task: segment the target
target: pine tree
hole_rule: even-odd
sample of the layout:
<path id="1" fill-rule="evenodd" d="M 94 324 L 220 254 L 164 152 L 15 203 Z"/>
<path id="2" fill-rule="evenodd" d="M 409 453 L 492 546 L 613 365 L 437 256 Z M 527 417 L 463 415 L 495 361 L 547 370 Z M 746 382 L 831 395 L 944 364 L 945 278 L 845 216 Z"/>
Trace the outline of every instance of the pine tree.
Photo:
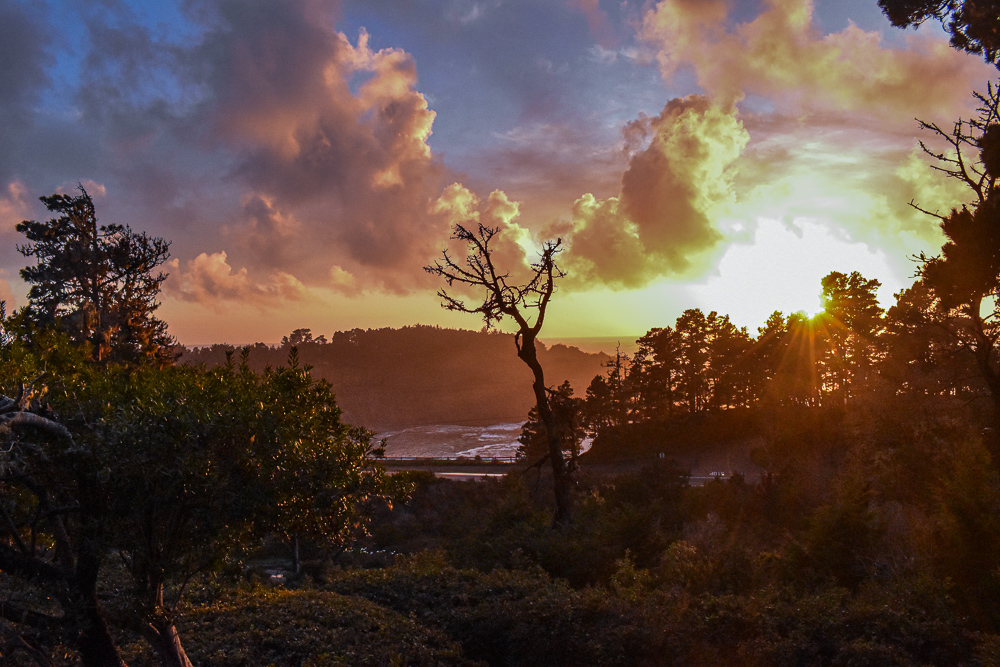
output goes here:
<path id="1" fill-rule="evenodd" d="M 90 345 L 93 361 L 163 362 L 171 359 L 174 340 L 167 334 L 166 323 L 152 315 L 159 305 L 156 299 L 166 273 L 153 273 L 169 256 L 169 243 L 162 239 L 135 232 L 123 225 L 99 225 L 93 201 L 82 185 L 78 196 L 58 194 L 40 198 L 56 217 L 44 222 L 25 220 L 16 227 L 31 243 L 17 248 L 24 256 L 36 258 L 36 265 L 21 269 L 21 277 L 31 285 L 28 295 L 27 319 L 40 326 L 56 324 L 67 332 L 77 343 Z"/>

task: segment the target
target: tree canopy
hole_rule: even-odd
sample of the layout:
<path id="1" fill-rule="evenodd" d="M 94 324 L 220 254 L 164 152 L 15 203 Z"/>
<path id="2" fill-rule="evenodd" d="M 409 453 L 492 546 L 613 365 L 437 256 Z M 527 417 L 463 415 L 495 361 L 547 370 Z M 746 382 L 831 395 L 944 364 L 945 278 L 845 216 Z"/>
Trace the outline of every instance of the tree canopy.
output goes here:
<path id="1" fill-rule="evenodd" d="M 162 239 L 135 232 L 129 226 L 99 224 L 93 200 L 81 185 L 79 195 L 56 194 L 39 198 L 57 217 L 44 221 L 25 220 L 17 225 L 17 231 L 24 234 L 29 243 L 18 248 L 23 255 L 35 258 L 36 264 L 21 269 L 21 276 L 30 285 L 27 310 L 29 319 L 40 325 L 58 323 L 75 342 L 90 344 L 92 358 L 98 361 L 161 362 L 172 359 L 174 342 L 167 332 L 166 323 L 153 315 L 159 305 L 156 299 L 166 274 L 156 272 L 169 256 L 169 243 Z"/>
<path id="2" fill-rule="evenodd" d="M 0 364 L 9 398 L 0 398 L 0 537 L 0 569 L 23 583 L 23 591 L 0 604 L 0 616 L 44 637 L 46 633 L 78 646 L 87 666 L 115 660 L 96 595 L 98 575 L 113 553 L 131 580 L 127 615 L 133 630 L 145 637 L 168 664 L 187 665 L 174 624 L 185 583 L 194 575 L 228 559 L 241 559 L 244 547 L 268 535 L 308 540 L 329 552 L 343 548 L 364 531 L 369 512 L 382 493 L 382 472 L 373 466 L 371 434 L 343 424 L 330 387 L 295 364 L 257 374 L 241 363 L 210 370 L 184 365 L 136 368 L 87 364 L 80 357 L 60 360 L 49 347 L 41 356 L 17 337 L 0 349 Z M 55 615 L 37 596 L 53 596 L 63 612 Z M 39 375 L 43 377 L 26 387 L 11 379 Z"/>
<path id="3" fill-rule="evenodd" d="M 903 28 L 918 26 L 929 19 L 939 20 L 951 37 L 951 43 L 955 48 L 983 56 L 986 61 L 997 65 L 1000 52 L 1000 3 L 995 0 L 879 0 L 878 4 L 894 26 Z"/>

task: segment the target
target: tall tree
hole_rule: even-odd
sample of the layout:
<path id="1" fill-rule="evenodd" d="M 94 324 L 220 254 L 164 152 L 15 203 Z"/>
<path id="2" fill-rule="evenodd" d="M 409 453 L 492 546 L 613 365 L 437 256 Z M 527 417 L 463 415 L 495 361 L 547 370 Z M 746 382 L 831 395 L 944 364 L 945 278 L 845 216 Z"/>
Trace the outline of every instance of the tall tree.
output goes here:
<path id="1" fill-rule="evenodd" d="M 598 431 L 608 427 L 621 426 L 630 423 L 634 415 L 635 401 L 635 387 L 633 383 L 636 378 L 633 372 L 634 365 L 628 355 L 617 350 L 614 359 L 607 362 L 605 374 L 594 377 L 588 387 L 583 411 L 588 430 L 595 435 Z"/>
<path id="2" fill-rule="evenodd" d="M 941 396 L 952 394 L 965 401 L 988 392 L 974 360 L 956 335 L 957 331 L 947 314 L 939 308 L 937 297 L 924 280 L 918 280 L 911 287 L 896 294 L 896 302 L 886 313 L 884 334 L 880 337 L 881 347 L 888 352 L 879 360 L 879 374 L 898 390 L 921 396 Z"/>
<path id="3" fill-rule="evenodd" d="M 450 310 L 481 315 L 487 328 L 493 327 L 507 317 L 516 324 L 515 343 L 518 357 L 529 367 L 533 376 L 532 386 L 539 418 L 545 428 L 552 471 L 556 507 L 552 525 L 559 526 L 569 524 L 572 519 L 571 477 L 563 452 L 562 427 L 555 412 L 551 409 L 543 369 L 537 357 L 536 341 L 543 325 L 548 305 L 555 291 L 555 280 L 564 276 L 554 260 L 560 251 L 561 240 L 544 242 L 538 261 L 531 265 L 531 274 L 522 284 L 511 284 L 511 275 L 494 264 L 494 248 L 490 245 L 500 232 L 499 228 L 480 224 L 474 231 L 456 223 L 452 238 L 466 244 L 468 253 L 464 261 L 456 260 L 445 249 L 442 259 L 424 269 L 444 279 L 450 288 L 456 284 L 479 291 L 483 296 L 481 304 L 471 304 L 450 294 L 444 288 L 438 292 L 444 308 Z"/>
<path id="4" fill-rule="evenodd" d="M 59 359 L 59 334 L 43 330 L 44 344 L 28 346 L 21 335 L 0 348 L 0 374 L 7 389 L 12 378 L 37 376 L 44 368 L 49 385 L 14 386 L 16 399 L 0 398 L 0 570 L 23 586 L 5 588 L 0 597 L 0 617 L 41 642 L 62 641 L 77 648 L 86 667 L 122 664 L 104 619 L 97 587 L 104 561 L 119 558 L 132 584 L 115 594 L 126 610 L 120 622 L 145 638 L 167 666 L 190 666 L 175 625 L 180 601 L 190 577 L 227 557 L 240 558 L 240 547 L 270 535 L 305 538 L 330 550 L 341 548 L 366 528 L 371 502 L 381 497 L 383 474 L 373 465 L 370 434 L 343 424 L 330 385 L 295 365 L 255 374 L 243 362 L 208 371 L 188 365 L 134 367 L 85 363 L 79 354 Z M 64 613 L 52 614 L 52 600 Z"/>
<path id="5" fill-rule="evenodd" d="M 829 389 L 845 400 L 867 382 L 875 357 L 875 341 L 883 326 L 883 311 L 878 302 L 876 292 L 881 285 L 878 280 L 865 278 L 857 271 L 847 274 L 835 271 L 822 278 L 822 299 L 824 310 L 821 316 L 825 331 L 826 353 L 826 363 L 824 371 L 828 379 Z"/>
<path id="6" fill-rule="evenodd" d="M 731 321 L 728 315 L 719 315 L 714 311 L 709 314 L 707 321 L 709 328 L 709 362 L 708 375 L 711 387 L 710 406 L 714 408 L 725 408 L 750 405 L 751 399 L 751 385 L 749 357 L 753 343 L 745 328 L 738 328 Z"/>
<path id="7" fill-rule="evenodd" d="M 111 543 L 109 538 L 107 496 L 101 480 L 102 469 L 93 450 L 82 445 L 64 423 L 59 422 L 41 399 L 45 390 L 36 383 L 19 383 L 13 398 L 0 395 L 0 568 L 8 579 L 24 585 L 5 587 L 0 605 L 0 618 L 18 630 L 22 641 L 43 657 L 52 643 L 61 643 L 76 648 L 84 667 L 124 667 L 124 663 L 112 638 L 98 594 L 98 580 Z M 5 377 L 34 375 L 55 362 L 48 344 L 43 358 L 25 352 L 15 343 L 3 346 L 0 362 Z M 62 367 L 72 374 L 87 374 L 81 358 L 70 355 L 70 362 Z"/>
<path id="8" fill-rule="evenodd" d="M 637 408 L 643 420 L 663 414 L 669 417 L 673 416 L 677 401 L 678 389 L 681 373 L 682 359 L 679 335 L 672 327 L 650 329 L 642 338 L 637 340 L 638 349 L 634 355 L 630 373 L 637 388 Z"/>
<path id="9" fill-rule="evenodd" d="M 17 248 L 24 256 L 36 258 L 36 264 L 21 270 L 21 276 L 30 285 L 28 315 L 34 323 L 46 325 L 58 322 L 77 343 L 89 343 L 95 361 L 162 362 L 172 358 L 173 341 L 166 331 L 166 324 L 153 315 L 158 306 L 156 299 L 167 274 L 154 272 L 169 256 L 169 242 L 134 231 L 126 225 L 99 225 L 94 203 L 82 185 L 77 196 L 58 194 L 39 198 L 56 217 L 44 222 L 27 220 L 17 224 L 17 230 L 25 235 L 29 243 Z"/>
<path id="10" fill-rule="evenodd" d="M 698 308 L 686 310 L 676 321 L 675 330 L 678 336 L 681 353 L 681 374 L 679 389 L 688 410 L 692 413 L 704 410 L 708 402 L 710 387 L 707 371 L 710 358 L 709 335 L 710 324 L 704 313 Z"/>
<path id="11" fill-rule="evenodd" d="M 902 28 L 918 26 L 929 19 L 939 20 L 951 36 L 952 47 L 982 56 L 988 62 L 997 65 L 1000 52 L 1000 2 L 996 0 L 879 0 L 878 4 L 893 25 Z"/>
<path id="12" fill-rule="evenodd" d="M 562 442 L 562 451 L 572 467 L 579 456 L 581 443 L 586 436 L 581 417 L 584 400 L 573 396 L 573 390 L 568 380 L 564 381 L 560 386 L 549 391 L 549 404 L 561 429 L 559 436 Z M 543 461 L 548 459 L 548 434 L 545 426 L 539 418 L 537 405 L 529 411 L 528 420 L 522 427 L 522 432 L 518 439 L 520 443 L 519 454 L 530 460 Z"/>
<path id="13" fill-rule="evenodd" d="M 765 364 L 772 374 L 767 383 L 765 391 L 769 399 L 780 404 L 814 406 L 819 405 L 822 398 L 822 385 L 818 367 L 818 363 L 825 345 L 823 328 L 803 312 L 791 313 L 785 320 L 780 313 L 773 313 L 761 335 L 757 350 L 765 356 Z"/>

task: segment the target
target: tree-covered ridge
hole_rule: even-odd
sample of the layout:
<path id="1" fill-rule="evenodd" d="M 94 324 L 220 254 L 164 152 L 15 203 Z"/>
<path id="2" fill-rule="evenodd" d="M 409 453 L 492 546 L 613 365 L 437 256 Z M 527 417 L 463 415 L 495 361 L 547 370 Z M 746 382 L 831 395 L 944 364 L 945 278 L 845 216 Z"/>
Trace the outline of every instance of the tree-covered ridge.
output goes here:
<path id="1" fill-rule="evenodd" d="M 291 333 L 279 346 L 250 345 L 247 363 L 255 370 L 281 365 L 292 347 L 296 347 L 301 362 L 312 367 L 312 374 L 329 381 L 347 421 L 374 429 L 434 423 L 456 423 L 483 424 L 522 421 L 533 404 L 530 373 L 516 358 L 511 334 L 453 329 L 419 325 L 394 329 L 357 329 L 316 337 L 304 328 Z M 607 355 L 586 353 L 560 344 L 548 346 L 538 342 L 538 355 L 549 376 L 557 382 L 567 380 L 582 392 L 608 359 Z M 235 346 L 215 345 L 187 350 L 181 355 L 181 362 L 220 365 Z"/>

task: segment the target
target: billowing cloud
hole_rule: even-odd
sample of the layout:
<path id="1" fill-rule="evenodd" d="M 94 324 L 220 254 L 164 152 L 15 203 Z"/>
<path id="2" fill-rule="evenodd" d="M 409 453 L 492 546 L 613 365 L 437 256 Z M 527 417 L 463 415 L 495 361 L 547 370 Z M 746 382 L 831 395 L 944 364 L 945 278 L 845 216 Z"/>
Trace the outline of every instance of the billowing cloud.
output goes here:
<path id="1" fill-rule="evenodd" d="M 416 64 L 409 54 L 397 48 L 372 49 L 363 29 L 354 41 L 335 29 L 340 3 L 332 0 L 294 0 L 278 3 L 247 3 L 235 0 L 201 0 L 183 5 L 188 33 L 173 41 L 140 24 L 121 4 L 85 10 L 86 50 L 80 88 L 69 99 L 79 127 L 94 144 L 84 149 L 74 145 L 74 155 L 86 157 L 69 178 L 95 178 L 108 186 L 108 207 L 101 206 L 102 221 L 124 222 L 172 241 L 172 253 L 184 264 L 207 268 L 205 248 L 226 247 L 231 264 L 247 268 L 247 285 L 267 284 L 278 271 L 306 285 L 342 290 L 352 275 L 354 290 L 386 290 L 404 293 L 428 284 L 421 268 L 449 233 L 446 224 L 430 209 L 450 177 L 428 144 L 435 115 L 417 88 Z M 253 290 L 204 288 L 190 291 L 201 299 L 257 293 Z M 11 84 L 29 102 L 33 88 Z M 238 284 L 235 280 L 194 283 L 209 285 Z"/>
<path id="2" fill-rule="evenodd" d="M 475 234 L 480 224 L 498 231 L 491 241 L 491 259 L 498 272 L 509 276 L 508 284 L 522 284 L 531 278 L 531 264 L 535 258 L 533 254 L 536 250 L 529 231 L 519 224 L 520 206 L 501 191 L 493 191 L 484 202 L 464 186 L 456 182 L 445 189 L 435 206 L 435 210 L 446 217 L 450 226 L 460 225 Z M 467 244 L 452 239 L 447 250 L 450 258 L 458 265 L 464 267 L 464 260 L 469 251 Z M 457 284 L 448 290 L 470 294 L 475 293 Z"/>
<path id="3" fill-rule="evenodd" d="M 14 231 L 15 226 L 22 221 L 30 217 L 31 207 L 31 199 L 23 182 L 15 180 L 8 183 L 4 191 L 0 196 L 0 234 L 7 234 Z"/>
<path id="4" fill-rule="evenodd" d="M 273 305 L 274 303 L 299 300 L 305 296 L 307 290 L 300 281 L 290 274 L 278 270 L 272 271 L 265 282 L 251 276 L 245 267 L 235 271 L 229 263 L 227 253 L 222 251 L 213 254 L 203 253 L 185 263 L 182 271 L 179 259 L 170 260 L 167 268 L 170 275 L 163 285 L 166 295 L 186 301 L 207 304 L 211 304 L 223 300 L 249 302 L 259 306 Z"/>
<path id="5" fill-rule="evenodd" d="M 15 230 L 17 224 L 32 217 L 34 201 L 23 182 L 15 180 L 8 183 L 5 189 L 0 192 L 0 245 L 0 259 L 4 264 L 15 265 L 23 264 L 23 258 L 16 250 L 16 245 L 24 240 Z M 0 300 L 6 301 L 8 312 L 12 311 L 14 306 L 19 305 L 12 292 L 8 280 L 10 276 L 16 275 L 16 271 L 8 268 L 0 268 Z"/>
<path id="6" fill-rule="evenodd" d="M 137 0 L 96 3 L 8 3 L 0 7 L 0 229 L 8 241 L 0 252 L 0 277 L 22 296 L 14 224 L 44 214 L 36 197 L 88 183 L 102 222 L 125 224 L 173 242 L 165 310 L 196 302 L 216 307 L 222 321 L 246 303 L 264 307 L 297 298 L 304 313 L 308 299 L 358 297 L 355 314 L 414 292 L 429 303 L 440 282 L 420 269 L 449 246 L 450 223 L 495 225 L 498 257 L 516 273 L 526 271 L 543 235 L 562 236 L 568 288 L 631 288 L 662 276 L 687 279 L 711 268 L 729 244 L 753 242 L 755 221 L 769 215 L 793 230 L 803 218 L 843 231 L 835 237 L 891 249 L 899 237 L 932 239 L 936 226 L 905 204 L 912 199 L 932 210 L 962 196 L 912 156 L 915 115 L 944 124 L 967 111 L 968 90 L 993 71 L 922 32 L 886 47 L 877 32 L 852 25 L 829 36 L 818 31 L 809 0 L 669 0 L 641 3 L 438 0 L 416 3 L 376 3 L 359 0 L 187 0 L 147 7 Z"/>
<path id="7" fill-rule="evenodd" d="M 672 100 L 657 117 L 643 117 L 625 127 L 626 145 L 633 150 L 629 165 L 622 177 L 620 196 L 601 200 L 589 193 L 576 201 L 570 221 L 553 226 L 549 233 L 566 237 L 569 249 L 563 261 L 576 284 L 604 283 L 617 287 L 637 287 L 659 276 L 680 274 L 703 268 L 699 261 L 724 238 L 714 224 L 715 217 L 733 202 L 734 165 L 748 142 L 748 134 L 732 110 L 723 109 L 700 95 Z"/>
<path id="8" fill-rule="evenodd" d="M 865 31 L 852 23 L 842 31 L 822 36 L 813 23 L 813 0 L 764 0 L 764 10 L 751 21 L 729 25 L 731 3 L 727 0 L 662 0 L 644 19 L 641 35 L 657 49 L 657 57 L 664 76 L 670 79 L 681 66 L 692 67 L 704 92 L 723 104 L 733 104 L 750 93 L 807 110 L 831 110 L 862 111 L 873 115 L 911 118 L 915 114 L 951 114 L 961 107 L 955 105 L 971 88 L 988 76 L 986 66 L 949 47 L 946 41 L 918 35 L 910 37 L 906 50 L 883 47 L 880 33 Z"/>
<path id="9" fill-rule="evenodd" d="M 328 279 L 331 263 L 357 266 L 364 272 L 369 286 L 402 290 L 448 230 L 427 208 L 441 189 L 444 170 L 434 159 L 427 142 L 435 115 L 416 88 L 417 76 L 413 58 L 399 49 L 372 50 L 363 31 L 355 45 L 327 25 L 319 3 L 280 3 L 247 7 L 244 3 L 219 3 L 220 23 L 206 35 L 197 60 L 209 69 L 204 81 L 213 90 L 201 113 L 224 141 L 242 156 L 232 175 L 252 189 L 251 202 L 266 202 L 266 210 L 244 208 L 244 223 L 253 241 L 251 259 L 273 264 L 273 243 L 284 248 L 291 241 L 308 250 L 296 255 L 296 275 L 311 283 Z"/>

